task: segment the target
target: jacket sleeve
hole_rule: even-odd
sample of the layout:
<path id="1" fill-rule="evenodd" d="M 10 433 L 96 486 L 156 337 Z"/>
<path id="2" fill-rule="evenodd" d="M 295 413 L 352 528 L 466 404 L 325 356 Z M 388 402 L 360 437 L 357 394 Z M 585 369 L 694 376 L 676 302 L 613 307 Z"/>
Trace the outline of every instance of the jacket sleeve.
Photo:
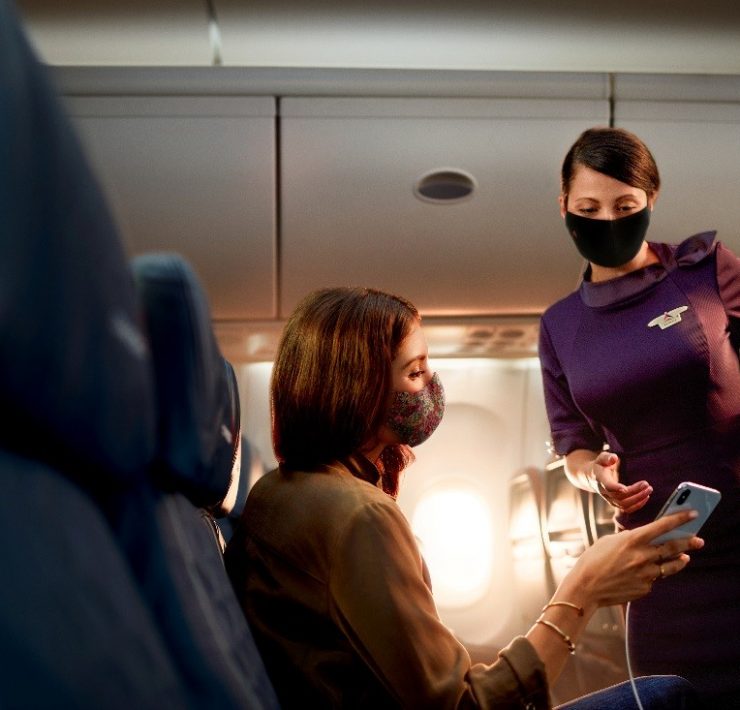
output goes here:
<path id="1" fill-rule="evenodd" d="M 731 338 L 736 351 L 740 346 L 740 259 L 722 244 L 718 242 L 716 250 L 717 278 L 720 296 L 722 300 L 729 320 Z"/>
<path id="2" fill-rule="evenodd" d="M 601 451 L 604 438 L 598 435 L 576 405 L 572 397 L 567 379 L 552 341 L 545 319 L 540 321 L 539 352 L 543 382 L 545 404 L 555 451 L 562 456 L 576 449 L 585 449 L 595 451 Z"/>
<path id="3" fill-rule="evenodd" d="M 389 499 L 388 503 L 372 502 L 360 508 L 347 523 L 342 538 L 336 546 L 330 577 L 332 614 L 356 650 L 403 708 L 523 708 L 550 708 L 544 667 L 531 644 L 523 636 L 514 640 L 491 665 L 472 665 L 467 652 L 440 620 L 430 591 L 423 579 L 421 557 L 410 526 L 396 504 Z"/>

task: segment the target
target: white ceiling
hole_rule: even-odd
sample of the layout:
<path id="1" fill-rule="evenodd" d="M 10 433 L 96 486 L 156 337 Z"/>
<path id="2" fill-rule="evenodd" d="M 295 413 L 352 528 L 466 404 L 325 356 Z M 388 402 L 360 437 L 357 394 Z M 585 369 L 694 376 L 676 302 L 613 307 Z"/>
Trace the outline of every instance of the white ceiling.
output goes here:
<path id="1" fill-rule="evenodd" d="M 245 66 L 534 71 L 652 72 L 717 74 L 740 73 L 740 3 L 724 0 L 602 0 L 597 3 L 590 0 L 525 0 L 505 3 L 488 0 L 406 0 L 402 2 L 259 0 L 131 0 L 124 2 L 104 0 L 18 0 L 45 60 L 54 65 L 135 66 L 208 66 L 221 57 L 225 66 Z"/>

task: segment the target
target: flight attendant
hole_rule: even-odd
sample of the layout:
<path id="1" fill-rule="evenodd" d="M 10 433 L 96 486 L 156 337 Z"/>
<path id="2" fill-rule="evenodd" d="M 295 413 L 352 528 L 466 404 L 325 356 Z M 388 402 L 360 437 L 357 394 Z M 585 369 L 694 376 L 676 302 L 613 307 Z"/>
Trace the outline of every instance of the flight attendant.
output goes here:
<path id="1" fill-rule="evenodd" d="M 659 579 L 651 594 L 633 603 L 629 618 L 632 664 L 642 673 L 678 673 L 690 679 L 716 708 L 736 708 L 740 700 L 740 638 L 734 631 L 740 623 L 740 369 L 737 362 L 740 337 L 740 260 L 708 232 L 696 234 L 676 245 L 648 242 L 645 238 L 661 185 L 657 166 L 647 146 L 631 132 L 615 128 L 596 128 L 585 131 L 569 150 L 562 165 L 560 210 L 573 245 L 588 262 L 580 288 L 546 310 L 541 322 L 540 351 L 546 403 L 555 450 L 565 457 L 566 473 L 575 486 L 602 494 L 615 508 L 618 528 L 632 531 L 652 520 L 678 482 L 692 481 L 720 489 L 723 500 L 701 532 L 707 545 L 693 556 L 691 567 L 679 578 Z"/>
<path id="2" fill-rule="evenodd" d="M 431 368 L 417 310 L 406 300 L 366 288 L 320 290 L 306 297 L 289 319 L 279 346 L 271 382 L 273 441 L 280 468 L 261 478 L 251 490 L 240 522 L 226 550 L 226 566 L 283 708 L 550 708 L 548 687 L 556 679 L 589 618 L 599 606 L 624 602 L 648 593 L 656 578 L 680 573 L 702 541 L 694 537 L 657 546 L 650 544 L 657 534 L 687 520 L 688 512 L 653 523 L 640 530 L 604 537 L 582 555 L 526 636 L 514 639 L 489 665 L 472 664 L 465 649 L 438 617 L 429 582 L 413 532 L 395 501 L 401 472 L 412 458 L 410 449 L 430 437 L 444 415 L 444 396 L 441 381 Z M 648 678 L 639 683 L 645 709 L 687 707 L 681 679 Z M 621 686 L 576 708 L 634 707 L 629 687 Z"/>

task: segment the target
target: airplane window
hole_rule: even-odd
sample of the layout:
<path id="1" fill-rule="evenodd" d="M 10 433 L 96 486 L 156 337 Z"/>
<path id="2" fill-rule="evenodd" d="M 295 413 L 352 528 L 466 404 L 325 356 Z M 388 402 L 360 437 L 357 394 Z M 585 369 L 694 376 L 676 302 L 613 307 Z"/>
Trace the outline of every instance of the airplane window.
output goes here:
<path id="1" fill-rule="evenodd" d="M 482 598 L 488 590 L 493 568 L 493 522 L 486 501 L 475 488 L 465 483 L 455 483 L 433 488 L 421 497 L 412 516 L 412 528 L 420 543 L 421 549 L 430 571 L 436 604 L 441 607 L 456 608 L 467 607 Z"/>

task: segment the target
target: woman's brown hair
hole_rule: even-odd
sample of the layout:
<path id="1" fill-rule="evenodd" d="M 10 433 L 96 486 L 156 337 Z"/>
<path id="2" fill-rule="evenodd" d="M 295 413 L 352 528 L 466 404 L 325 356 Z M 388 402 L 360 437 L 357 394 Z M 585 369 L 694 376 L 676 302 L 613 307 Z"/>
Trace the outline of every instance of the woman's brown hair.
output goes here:
<path id="1" fill-rule="evenodd" d="M 349 457 L 370 441 L 384 421 L 391 384 L 391 363 L 400 345 L 420 318 L 417 309 L 403 298 L 367 288 L 332 288 L 315 291 L 301 302 L 288 320 L 280 342 L 271 380 L 272 432 L 276 458 L 287 468 L 307 470 Z M 386 447 L 379 466 L 384 490 L 393 495 L 397 493 L 399 474 L 411 457 L 407 447 Z"/>
<path id="2" fill-rule="evenodd" d="M 580 164 L 631 186 L 643 189 L 649 198 L 657 194 L 660 187 L 660 178 L 656 163 L 649 149 L 636 135 L 622 128 L 596 127 L 584 131 L 570 148 L 563 161 L 561 173 L 561 191 L 566 198 L 576 169 Z"/>

